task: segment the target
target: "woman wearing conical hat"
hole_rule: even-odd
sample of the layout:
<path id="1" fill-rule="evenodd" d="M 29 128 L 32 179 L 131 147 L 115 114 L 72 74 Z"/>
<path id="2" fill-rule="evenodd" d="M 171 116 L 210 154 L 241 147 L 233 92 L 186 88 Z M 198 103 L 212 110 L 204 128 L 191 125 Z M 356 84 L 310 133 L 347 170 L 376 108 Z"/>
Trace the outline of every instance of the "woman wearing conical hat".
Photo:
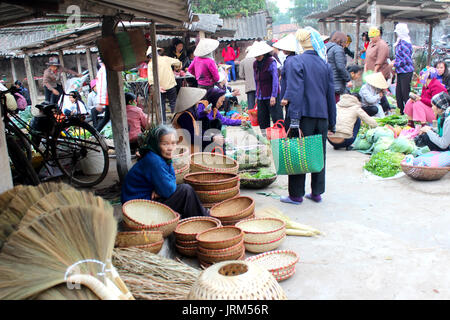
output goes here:
<path id="1" fill-rule="evenodd" d="M 195 76 L 199 87 L 207 90 L 213 87 L 216 82 L 219 81 L 220 76 L 219 75 L 218 69 L 213 57 L 213 53 L 219 45 L 219 41 L 212 39 L 208 39 L 202 38 L 198 44 L 194 52 L 195 57 L 193 61 L 189 66 L 188 70 L 191 74 Z"/>
<path id="2" fill-rule="evenodd" d="M 361 98 L 362 109 L 370 116 L 382 118 L 384 117 L 384 111 L 381 105 L 381 100 L 384 96 L 384 92 L 389 86 L 385 78 L 381 72 L 377 72 L 365 76 L 365 84 L 361 88 L 359 94 Z"/>

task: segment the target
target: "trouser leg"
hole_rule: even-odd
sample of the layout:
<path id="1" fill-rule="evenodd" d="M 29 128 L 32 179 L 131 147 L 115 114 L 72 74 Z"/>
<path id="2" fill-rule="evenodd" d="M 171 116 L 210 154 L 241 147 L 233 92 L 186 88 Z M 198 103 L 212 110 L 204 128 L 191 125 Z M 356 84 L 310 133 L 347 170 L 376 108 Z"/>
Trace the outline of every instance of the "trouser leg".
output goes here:
<path id="1" fill-rule="evenodd" d="M 313 134 L 321 134 L 322 136 L 323 149 L 324 161 L 324 167 L 320 172 L 311 174 L 311 190 L 313 195 L 322 195 L 325 191 L 325 184 L 326 150 L 326 141 L 328 130 L 328 119 L 315 119 L 315 125 L 314 129 Z"/>
<path id="2" fill-rule="evenodd" d="M 162 112 L 163 122 L 166 123 L 166 105 L 167 91 L 163 93 L 161 93 L 161 100 Z"/>
<path id="3" fill-rule="evenodd" d="M 268 100 L 259 100 L 258 98 L 258 110 L 257 112 L 258 122 L 261 130 L 264 130 L 270 126 L 270 109 L 269 111 L 270 105 L 270 101 Z"/>
<path id="4" fill-rule="evenodd" d="M 279 120 L 283 120 L 283 113 L 282 108 L 280 104 L 280 100 L 278 96 L 276 99 L 276 102 L 274 106 L 270 106 L 270 102 L 269 105 L 269 109 L 273 124 Z"/>
<path id="5" fill-rule="evenodd" d="M 105 113 L 103 118 L 98 122 L 96 127 L 95 128 L 98 132 L 102 132 L 101 131 L 108 122 L 109 122 L 110 118 L 110 111 L 108 106 L 105 106 Z"/>
<path id="6" fill-rule="evenodd" d="M 161 200 L 161 202 L 180 214 L 182 219 L 194 216 L 203 216 L 207 215 L 207 210 L 203 206 L 194 190 L 190 185 L 186 184 L 178 184 L 176 190 L 170 198 Z"/>
<path id="7" fill-rule="evenodd" d="M 248 110 L 249 109 L 253 109 L 255 105 L 255 95 L 256 91 L 250 91 L 246 93 L 247 95 Z"/>

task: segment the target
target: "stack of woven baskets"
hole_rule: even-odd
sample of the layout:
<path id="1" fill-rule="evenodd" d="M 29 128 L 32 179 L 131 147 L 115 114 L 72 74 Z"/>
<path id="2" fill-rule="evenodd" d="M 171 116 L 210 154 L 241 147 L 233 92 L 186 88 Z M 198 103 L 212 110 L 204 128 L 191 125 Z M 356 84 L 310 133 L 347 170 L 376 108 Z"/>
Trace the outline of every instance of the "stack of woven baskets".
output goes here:
<path id="1" fill-rule="evenodd" d="M 197 248 L 198 242 L 195 237 L 200 233 L 209 229 L 221 226 L 221 222 L 217 219 L 210 217 L 200 217 L 193 217 L 184 219 L 179 222 L 174 232 L 176 240 L 176 248 L 179 253 L 185 256 L 192 257 L 197 256 Z"/>
<path id="2" fill-rule="evenodd" d="M 176 152 L 175 150 L 175 155 L 172 159 L 176 177 L 176 184 L 180 184 L 184 182 L 184 176 L 189 173 L 190 169 L 190 162 L 189 149 L 185 146 L 178 146 Z"/>
<path id="3" fill-rule="evenodd" d="M 116 238 L 115 247 L 124 248 L 130 248 L 132 247 L 137 248 L 156 254 L 160 251 L 164 242 L 163 231 L 143 231 L 132 231 L 118 232 Z"/>
<path id="4" fill-rule="evenodd" d="M 204 267 L 208 267 L 217 262 L 232 260 L 240 260 L 244 259 L 245 253 L 244 241 L 243 240 L 244 235 L 241 229 L 233 226 L 224 226 L 222 227 L 218 227 L 207 230 L 200 233 L 196 236 L 196 240 L 198 241 L 197 254 L 200 264 Z"/>
<path id="5" fill-rule="evenodd" d="M 212 163 L 206 156 L 202 157 L 204 153 L 192 155 L 190 167 L 192 172 L 184 177 L 184 181 L 192 186 L 196 192 L 200 200 L 205 207 L 210 208 L 216 204 L 239 195 L 240 190 L 239 177 L 237 173 L 238 167 L 237 163 L 233 160 L 223 156 L 217 155 L 213 157 L 217 162 Z M 200 164 L 198 159 L 205 159 L 204 163 Z M 229 164 L 228 161 L 234 161 L 233 164 Z M 211 163 L 209 167 L 207 163 Z M 221 168 L 220 163 L 223 163 Z"/>
<path id="6" fill-rule="evenodd" d="M 245 196 L 238 196 L 231 199 L 226 200 L 220 203 L 213 206 L 210 211 L 210 215 L 220 220 L 223 225 L 234 225 L 239 222 L 243 220 L 254 218 L 255 203 L 253 199 L 249 197 Z"/>
<path id="7" fill-rule="evenodd" d="M 276 218 L 255 218 L 242 221 L 236 224 L 236 227 L 240 228 L 244 233 L 244 244 L 247 251 L 255 253 L 260 253 L 273 250 L 279 247 L 286 237 L 286 225 L 284 221 Z"/>

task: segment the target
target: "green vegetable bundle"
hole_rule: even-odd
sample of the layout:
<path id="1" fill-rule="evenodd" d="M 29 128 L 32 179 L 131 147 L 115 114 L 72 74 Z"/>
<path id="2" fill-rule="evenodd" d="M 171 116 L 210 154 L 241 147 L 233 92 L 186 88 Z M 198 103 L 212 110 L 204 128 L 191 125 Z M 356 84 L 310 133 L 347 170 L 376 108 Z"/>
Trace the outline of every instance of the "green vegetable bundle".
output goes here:
<path id="1" fill-rule="evenodd" d="M 415 144 L 413 140 L 410 140 L 405 137 L 401 136 L 394 140 L 389 149 L 393 152 L 408 154 L 412 153 L 415 149 L 416 148 Z"/>
<path id="2" fill-rule="evenodd" d="M 387 151 L 382 151 L 373 155 L 369 161 L 365 164 L 364 168 L 368 171 L 374 174 L 383 178 L 393 177 L 394 176 L 401 171 L 401 167 L 400 163 L 405 158 L 404 154 L 400 153 L 393 152 Z"/>
<path id="3" fill-rule="evenodd" d="M 377 123 L 382 126 L 383 125 L 388 125 L 386 124 L 393 126 L 397 125 L 402 126 L 406 125 L 408 123 L 408 119 L 406 116 L 398 115 L 392 115 L 382 118 L 376 118 Z"/>

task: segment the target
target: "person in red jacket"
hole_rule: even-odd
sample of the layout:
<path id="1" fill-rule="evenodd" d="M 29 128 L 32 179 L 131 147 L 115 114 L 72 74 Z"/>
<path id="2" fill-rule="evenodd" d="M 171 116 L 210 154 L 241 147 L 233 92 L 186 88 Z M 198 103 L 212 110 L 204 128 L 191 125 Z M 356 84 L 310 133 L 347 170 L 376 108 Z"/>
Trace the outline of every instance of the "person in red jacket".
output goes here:
<path id="1" fill-rule="evenodd" d="M 414 122 L 421 122 L 422 125 L 429 123 L 436 119 L 435 115 L 432 109 L 431 99 L 440 92 L 444 92 L 448 93 L 444 85 L 443 86 L 437 78 L 438 73 L 436 69 L 432 67 L 427 67 L 420 72 L 420 81 L 423 85 L 422 92 L 420 96 L 411 93 L 408 101 L 405 106 L 404 112 L 408 117 L 410 126 L 414 128 Z"/>
<path id="2" fill-rule="evenodd" d="M 231 66 L 231 70 L 228 76 L 228 81 L 236 81 L 235 61 L 238 57 L 240 52 L 239 53 L 239 48 L 236 53 L 236 51 L 233 47 L 231 42 L 227 42 L 226 46 L 222 51 L 222 56 L 224 60 L 225 64 L 226 64 Z"/>

